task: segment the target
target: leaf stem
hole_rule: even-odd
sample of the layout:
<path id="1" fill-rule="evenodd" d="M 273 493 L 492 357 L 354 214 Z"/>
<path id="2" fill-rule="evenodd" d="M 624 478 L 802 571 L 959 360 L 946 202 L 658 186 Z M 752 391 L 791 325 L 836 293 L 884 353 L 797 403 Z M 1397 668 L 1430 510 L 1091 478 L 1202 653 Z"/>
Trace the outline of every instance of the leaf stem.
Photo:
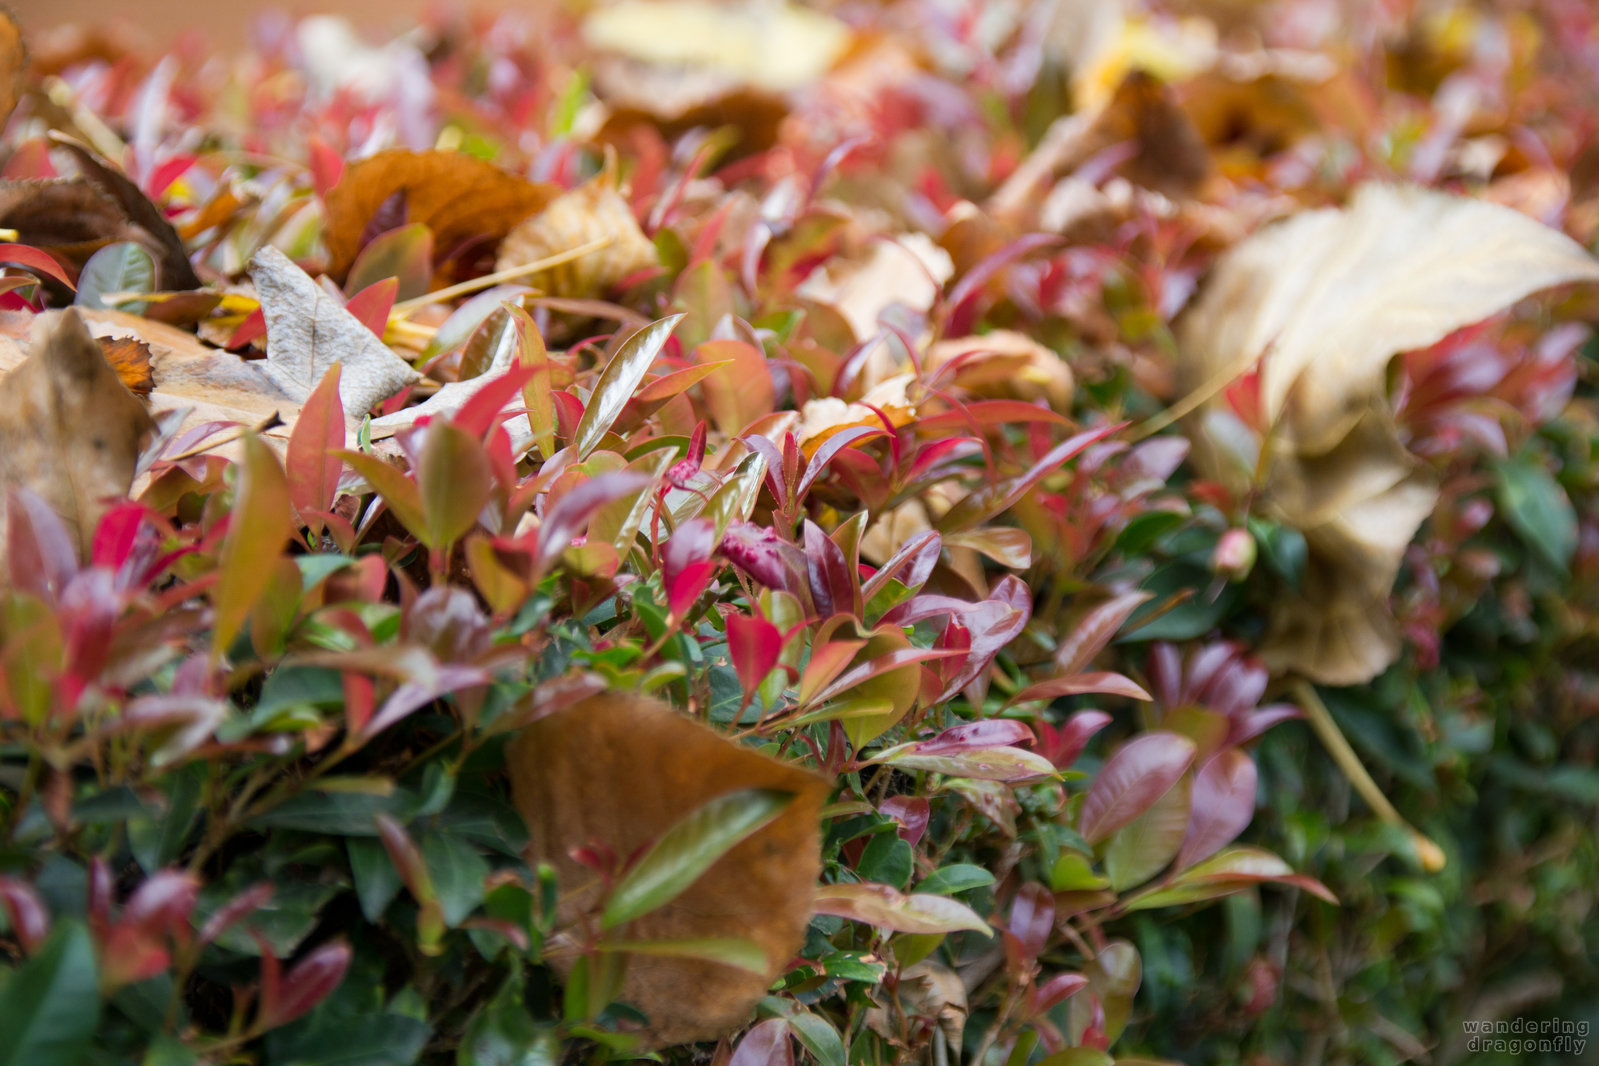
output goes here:
<path id="1" fill-rule="evenodd" d="M 419 308 L 490 288 L 502 283 L 519 279 L 583 257 L 608 246 L 615 241 L 614 235 L 606 235 L 562 252 L 524 265 L 488 274 L 395 304 L 391 311 L 390 322 L 404 318 Z"/>
<path id="2" fill-rule="evenodd" d="M 1383 822 L 1404 832 L 1409 838 L 1423 869 L 1432 874 L 1442 870 L 1446 862 L 1446 856 L 1436 843 L 1413 827 L 1403 818 L 1374 781 L 1332 717 L 1313 686 L 1305 679 L 1296 679 L 1291 686 L 1293 694 L 1304 710 L 1313 729 L 1334 761 L 1345 774 L 1355 789 Z"/>

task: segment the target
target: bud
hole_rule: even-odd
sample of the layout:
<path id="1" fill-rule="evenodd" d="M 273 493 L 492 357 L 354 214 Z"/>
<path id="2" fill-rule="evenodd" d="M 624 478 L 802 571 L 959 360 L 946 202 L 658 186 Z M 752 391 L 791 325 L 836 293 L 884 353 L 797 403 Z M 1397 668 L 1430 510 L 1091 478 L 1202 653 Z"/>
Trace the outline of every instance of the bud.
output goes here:
<path id="1" fill-rule="evenodd" d="M 1251 571 L 1258 555 L 1255 540 L 1246 529 L 1232 528 L 1225 531 L 1217 541 L 1211 560 L 1211 570 L 1228 581 L 1243 580 Z"/>

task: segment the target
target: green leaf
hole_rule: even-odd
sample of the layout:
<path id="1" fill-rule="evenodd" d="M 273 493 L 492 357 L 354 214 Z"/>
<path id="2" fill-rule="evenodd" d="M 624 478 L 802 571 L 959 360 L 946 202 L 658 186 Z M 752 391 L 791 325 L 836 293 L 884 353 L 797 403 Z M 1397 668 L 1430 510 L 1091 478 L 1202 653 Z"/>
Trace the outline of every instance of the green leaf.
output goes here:
<path id="1" fill-rule="evenodd" d="M 916 886 L 915 892 L 942 895 L 948 895 L 988 886 L 995 882 L 995 876 L 984 867 L 971 864 L 958 863 L 939 868 Z"/>
<path id="2" fill-rule="evenodd" d="M 856 871 L 862 879 L 889 884 L 900 889 L 905 889 L 914 870 L 914 855 L 912 847 L 893 831 L 878 834 L 869 841 L 856 865 Z"/>
<path id="3" fill-rule="evenodd" d="M 715 797 L 676 822 L 616 883 L 602 915 L 602 928 L 610 929 L 655 910 L 675 898 L 732 848 L 777 817 L 795 797 L 789 792 L 766 789 L 743 789 Z"/>
<path id="4" fill-rule="evenodd" d="M 418 532 L 425 546 L 437 550 L 456 541 L 475 525 L 479 514 L 492 495 L 494 480 L 486 449 L 465 430 L 451 423 L 436 422 L 427 427 L 427 436 L 418 460 L 417 481 L 425 527 Z"/>
<path id="5" fill-rule="evenodd" d="M 572 445 L 577 459 L 584 459 L 599 443 L 631 398 L 683 315 L 678 313 L 636 330 L 621 346 L 604 369 L 589 398 L 587 406 L 574 431 Z"/>
<path id="6" fill-rule="evenodd" d="M 1130 821 L 1111 836 L 1104 855 L 1104 867 L 1113 890 L 1120 892 L 1143 883 L 1167 865 L 1179 850 L 1188 828 L 1190 812 L 1190 787 L 1186 778 L 1171 788 L 1147 810 Z"/>
<path id="7" fill-rule="evenodd" d="M 283 468 L 270 448 L 255 433 L 245 433 L 236 496 L 218 566 L 219 577 L 214 596 L 215 612 L 213 648 L 216 655 L 225 653 L 241 629 L 250 612 L 271 581 L 278 556 L 292 535 L 290 493 Z"/>
<path id="8" fill-rule="evenodd" d="M 805 1010 L 791 1000 L 777 997 L 766 997 L 759 1005 L 761 1014 L 784 1018 L 788 1022 L 792 1031 L 819 1066 L 846 1066 L 846 1054 L 841 1037 L 836 1028 L 825 1018 Z"/>
<path id="9" fill-rule="evenodd" d="M 523 1004 L 524 979 L 519 971 L 514 971 L 494 999 L 482 1006 L 467 1025 L 456 1054 L 456 1066 L 555 1066 L 561 1060 L 561 1042 L 554 1027 L 535 1023 Z"/>
<path id="10" fill-rule="evenodd" d="M 757 942 L 744 938 L 722 938 L 710 937 L 643 941 L 606 941 L 599 944 L 599 950 L 606 952 L 698 959 L 724 964 L 762 975 L 766 973 L 768 959 Z"/>
<path id="11" fill-rule="evenodd" d="M 489 864 L 477 850 L 460 837 L 450 833 L 430 832 L 421 839 L 420 848 L 447 924 L 456 927 L 469 916 L 483 900 L 485 890 L 484 882 L 491 871 Z"/>
<path id="12" fill-rule="evenodd" d="M 267 1039 L 268 1061 L 274 1066 L 414 1066 L 432 1030 L 426 1022 L 394 1013 L 375 1013 L 356 1017 L 340 1016 L 320 1010 L 312 1014 L 310 1024 L 299 1024 L 269 1033 Z"/>
<path id="13" fill-rule="evenodd" d="M 74 301 L 76 305 L 93 309 L 116 309 L 142 315 L 149 307 L 149 301 L 107 303 L 104 298 L 111 294 L 131 292 L 151 293 L 155 287 L 155 263 L 149 252 L 135 242 L 118 242 L 105 246 L 93 254 L 85 264 L 79 276 L 77 293 Z"/>
<path id="14" fill-rule="evenodd" d="M 79 1066 L 94 1035 L 100 1011 L 100 1000 L 94 955 L 87 929 L 77 921 L 61 920 L 41 950 L 12 975 L 0 995 L 0 1066 Z"/>
<path id="15" fill-rule="evenodd" d="M 200 1060 L 197 1053 L 172 1036 L 164 1033 L 155 1034 L 140 1066 L 199 1066 Z"/>
<path id="16" fill-rule="evenodd" d="M 356 893 L 363 915 L 369 922 L 378 922 L 403 885 L 401 878 L 380 842 L 371 838 L 347 837 L 345 843 Z"/>
<path id="17" fill-rule="evenodd" d="M 1523 457 L 1497 464 L 1499 501 L 1511 526 L 1544 560 L 1561 571 L 1566 571 L 1577 544 L 1578 526 L 1574 509 L 1565 491 L 1541 464 L 1529 458 Z"/>

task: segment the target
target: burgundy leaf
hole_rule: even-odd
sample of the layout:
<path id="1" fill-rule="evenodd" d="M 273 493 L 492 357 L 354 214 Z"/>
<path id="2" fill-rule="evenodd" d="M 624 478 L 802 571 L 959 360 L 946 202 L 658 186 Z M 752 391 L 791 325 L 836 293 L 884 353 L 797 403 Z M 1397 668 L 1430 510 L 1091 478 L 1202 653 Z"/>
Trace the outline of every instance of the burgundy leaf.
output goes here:
<path id="1" fill-rule="evenodd" d="M 804 555 L 793 545 L 783 540 L 773 530 L 737 519 L 728 526 L 719 550 L 725 557 L 759 583 L 769 588 L 802 594 L 808 599 L 807 567 Z"/>
<path id="2" fill-rule="evenodd" d="M 1035 882 L 1027 882 L 1021 886 L 1013 900 L 1006 928 L 1017 939 L 1030 964 L 1045 950 L 1054 927 L 1055 907 L 1053 895 L 1046 886 Z"/>
<path id="3" fill-rule="evenodd" d="M 1139 605 L 1152 598 L 1152 593 L 1145 591 L 1134 591 L 1117 595 L 1091 609 L 1056 649 L 1054 660 L 1063 673 L 1069 675 L 1081 673 L 1107 645 Z"/>
<path id="4" fill-rule="evenodd" d="M 1235 747 L 1220 752 L 1204 764 L 1194 776 L 1191 797 L 1191 815 L 1186 835 L 1172 867 L 1180 871 L 1214 854 L 1237 837 L 1250 822 L 1255 810 L 1257 774 L 1256 766 L 1248 754 Z"/>
<path id="5" fill-rule="evenodd" d="M 1031 744 L 1035 739 L 1032 730 L 1023 722 L 1007 719 L 988 719 L 964 724 L 945 730 L 931 739 L 908 745 L 906 749 L 921 754 L 938 754 L 1016 744 Z"/>
<path id="6" fill-rule="evenodd" d="M 337 988 L 342 981 L 351 961 L 351 950 L 347 942 L 340 939 L 321 945 L 295 964 L 284 977 L 281 993 L 271 1015 L 261 1018 L 263 1028 L 272 1028 L 286 1024 L 312 1010 Z"/>
<path id="7" fill-rule="evenodd" d="M 537 576 L 541 576 L 550 563 L 560 556 L 580 533 L 597 510 L 607 504 L 642 489 L 651 480 L 648 476 L 633 472 L 608 472 L 598 474 L 563 494 L 546 512 L 538 534 Z"/>
<path id="8" fill-rule="evenodd" d="M 715 524 L 706 518 L 696 518 L 682 524 L 665 543 L 662 549 L 662 578 L 669 590 L 688 568 L 708 561 L 716 547 L 716 535 Z"/>
<path id="9" fill-rule="evenodd" d="M 1150 696 L 1143 688 L 1122 674 L 1111 672 L 1092 672 L 1066 675 L 1034 683 L 1015 694 L 1006 702 L 1010 704 L 1028 701 L 1087 694 L 1106 694 L 1141 700 L 1149 700 Z"/>
<path id="10" fill-rule="evenodd" d="M 904 586 L 914 591 L 926 583 L 939 559 L 942 546 L 939 534 L 929 530 L 908 539 L 882 567 L 867 580 L 862 589 L 863 598 L 869 600 L 891 580 L 896 579 Z"/>
<path id="11" fill-rule="evenodd" d="M 51 603 L 56 602 L 67 582 L 79 570 L 73 547 L 76 538 L 68 533 L 60 518 L 43 499 L 28 489 L 18 487 L 10 490 L 6 518 L 9 570 L 12 583 L 17 590 L 31 594 Z"/>
<path id="12" fill-rule="evenodd" d="M 887 435 L 887 431 L 881 427 L 863 426 L 852 426 L 839 431 L 828 438 L 811 457 L 800 480 L 795 494 L 797 499 L 803 499 L 812 485 L 833 457 L 846 447 L 866 438 Z"/>
<path id="13" fill-rule="evenodd" d="M 985 483 L 972 491 L 937 520 L 936 527 L 944 533 L 957 532 L 979 524 L 1008 509 L 1027 492 L 1090 445 L 1122 429 L 1126 423 L 1115 423 L 1080 433 L 1054 447 L 1025 472 L 1012 478 Z"/>
<path id="14" fill-rule="evenodd" d="M 249 915 L 262 907 L 271 899 L 274 889 L 269 882 L 261 882 L 242 892 L 212 914 L 200 930 L 199 939 L 202 944 L 211 943 Z"/>
<path id="15" fill-rule="evenodd" d="M 961 623 L 970 633 L 970 653 L 959 673 L 946 685 L 939 701 L 949 699 L 956 693 L 981 680 L 1000 651 L 1020 635 L 1030 618 L 1030 607 L 1017 607 L 998 599 L 988 599 L 961 616 Z"/>
<path id="16" fill-rule="evenodd" d="M 899 823 L 898 835 L 914 848 L 924 834 L 930 819 L 930 801 L 924 797 L 898 795 L 886 798 L 878 807 L 879 812 Z"/>
<path id="17" fill-rule="evenodd" d="M 1079 973 L 1061 973 L 1035 985 L 1032 992 L 1031 1013 L 1035 1016 L 1044 1014 L 1089 984 L 1087 978 Z"/>
<path id="18" fill-rule="evenodd" d="M 188 924 L 200 887 L 199 881 L 194 875 L 163 869 L 152 876 L 136 889 L 124 908 L 121 923 L 138 928 L 148 933 L 156 933 L 187 940 Z"/>
<path id="19" fill-rule="evenodd" d="M 839 546 L 826 536 L 819 527 L 807 519 L 804 524 L 805 557 L 812 596 L 820 616 L 826 619 L 838 613 L 849 613 L 854 617 L 855 586 L 851 579 L 847 562 Z"/>
<path id="20" fill-rule="evenodd" d="M 1101 841 L 1148 809 L 1178 781 L 1194 759 L 1195 745 L 1187 738 L 1170 732 L 1152 732 L 1135 737 L 1117 750 L 1100 769 L 1083 801 L 1079 816 L 1079 833 L 1091 844 Z"/>

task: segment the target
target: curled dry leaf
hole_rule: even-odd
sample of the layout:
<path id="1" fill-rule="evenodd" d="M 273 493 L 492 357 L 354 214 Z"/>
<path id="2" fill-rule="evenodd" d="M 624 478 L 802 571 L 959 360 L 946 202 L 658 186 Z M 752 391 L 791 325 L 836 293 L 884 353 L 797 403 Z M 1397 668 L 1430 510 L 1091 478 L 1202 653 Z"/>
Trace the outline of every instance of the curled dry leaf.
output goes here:
<path id="1" fill-rule="evenodd" d="M 16 230 L 18 242 L 49 252 L 79 268 L 100 248 L 121 240 L 138 240 L 140 235 L 114 200 L 92 183 L 81 177 L 56 179 L 0 180 L 0 227 Z"/>
<path id="2" fill-rule="evenodd" d="M 620 996 L 651 1018 L 643 1039 L 652 1046 L 720 1037 L 745 1022 L 770 983 L 801 946 L 810 916 L 812 891 L 820 872 L 819 815 L 828 787 L 821 777 L 737 745 L 656 701 L 614 692 L 589 698 L 533 722 L 512 744 L 507 755 L 514 801 L 530 830 L 530 858 L 553 866 L 563 891 L 558 918 L 568 928 L 602 903 L 593 873 L 570 857 L 572 849 L 602 841 L 621 857 L 643 850 L 685 815 L 718 796 L 741 789 L 774 789 L 795 797 L 774 820 L 726 853 L 674 900 L 620 927 L 619 935 L 628 942 L 736 938 L 754 942 L 765 955 L 766 971 L 758 973 L 703 959 L 629 953 Z"/>
<path id="3" fill-rule="evenodd" d="M 493 250 L 513 227 L 548 204 L 560 190 L 552 185 L 533 182 L 473 156 L 441 150 L 418 151 L 391 149 L 349 164 L 342 177 L 326 196 L 327 225 L 323 235 L 330 255 L 329 273 L 341 279 L 355 260 L 374 215 L 395 197 L 403 199 L 403 217 L 395 224 L 422 223 L 430 227 L 440 258 L 454 255 L 469 244 L 480 244 L 483 251 Z"/>
<path id="4" fill-rule="evenodd" d="M 529 264 L 605 236 L 613 242 L 596 252 L 544 272 L 539 284 L 556 297 L 589 297 L 604 292 L 627 276 L 659 264 L 655 246 L 642 232 L 626 199 L 620 193 L 614 171 L 609 168 L 576 189 L 563 193 L 537 214 L 527 218 L 510 231 L 501 244 L 496 270 L 501 271 Z"/>
<path id="5" fill-rule="evenodd" d="M 1044 399 L 1056 412 L 1069 412 L 1074 385 L 1071 369 L 1058 354 L 1027 335 L 1009 330 L 994 330 L 982 335 L 943 340 L 932 345 L 923 363 L 924 376 L 932 378 L 937 370 L 953 365 L 947 374 L 953 383 L 980 395 L 1031 400 Z"/>
<path id="6" fill-rule="evenodd" d="M 43 499 L 61 518 L 80 558 L 85 557 L 96 525 L 108 499 L 126 495 L 132 483 L 140 452 L 154 431 L 154 422 L 144 406 L 124 387 L 76 310 L 38 316 L 30 340 L 31 356 L 3 380 L 6 403 L 0 407 L 0 515 L 11 489 L 25 488 Z"/>
<path id="7" fill-rule="evenodd" d="M 1436 486 L 1400 443 L 1385 392 L 1387 363 L 1395 353 L 1425 347 L 1540 290 L 1569 282 L 1599 280 L 1599 264 L 1566 236 L 1504 207 L 1416 188 L 1370 185 L 1358 189 L 1349 208 L 1309 211 L 1247 239 L 1220 260 L 1199 300 L 1177 325 L 1182 386 L 1205 404 L 1189 426 L 1196 462 L 1206 474 L 1243 491 L 1264 470 L 1261 499 L 1275 518 L 1303 532 L 1312 555 L 1302 594 L 1281 602 L 1262 656 L 1278 670 L 1296 670 L 1321 683 L 1350 685 L 1373 677 L 1395 659 L 1400 645 L 1386 601 L 1404 549 L 1436 502 Z M 1244 424 L 1218 395 L 1231 380 L 1258 372 L 1259 404 L 1254 427 Z"/>

